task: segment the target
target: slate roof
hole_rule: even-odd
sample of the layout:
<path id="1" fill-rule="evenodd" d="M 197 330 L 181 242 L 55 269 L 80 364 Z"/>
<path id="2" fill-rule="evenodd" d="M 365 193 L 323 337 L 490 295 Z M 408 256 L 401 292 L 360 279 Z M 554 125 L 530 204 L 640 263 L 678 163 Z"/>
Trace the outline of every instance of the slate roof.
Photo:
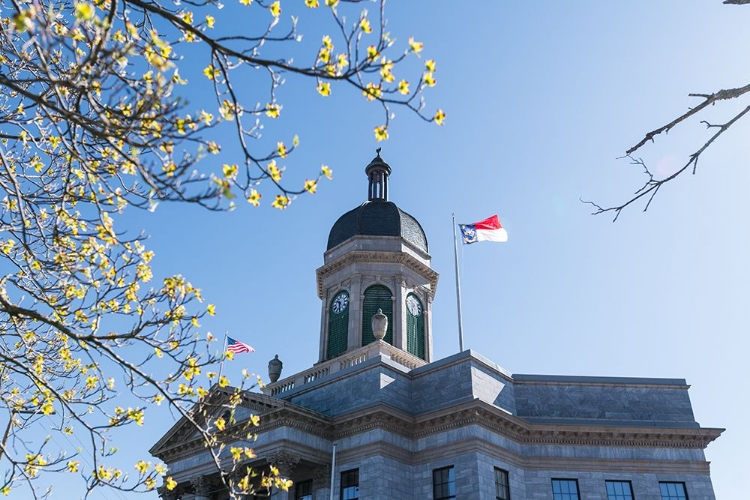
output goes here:
<path id="1" fill-rule="evenodd" d="M 397 207 L 393 202 L 377 199 L 365 203 L 341 216 L 333 226 L 329 234 L 327 251 L 354 236 L 399 236 L 423 251 L 428 253 L 428 245 L 425 233 L 418 221 L 412 216 Z"/>

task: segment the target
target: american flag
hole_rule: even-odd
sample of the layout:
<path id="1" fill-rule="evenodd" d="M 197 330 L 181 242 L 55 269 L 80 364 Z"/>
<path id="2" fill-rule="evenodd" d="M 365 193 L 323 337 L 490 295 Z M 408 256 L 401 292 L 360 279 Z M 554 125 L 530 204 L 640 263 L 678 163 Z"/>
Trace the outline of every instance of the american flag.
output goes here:
<path id="1" fill-rule="evenodd" d="M 248 352 L 255 352 L 255 349 L 249 345 L 244 343 L 228 337 L 227 340 L 227 350 L 235 354 Z"/>

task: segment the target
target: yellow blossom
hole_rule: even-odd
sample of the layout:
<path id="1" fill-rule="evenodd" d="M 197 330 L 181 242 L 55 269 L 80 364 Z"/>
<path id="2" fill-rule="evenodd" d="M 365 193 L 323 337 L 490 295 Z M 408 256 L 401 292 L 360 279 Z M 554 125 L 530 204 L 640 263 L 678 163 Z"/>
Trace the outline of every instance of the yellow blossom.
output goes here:
<path id="1" fill-rule="evenodd" d="M 326 178 L 330 180 L 332 179 L 332 170 L 326 165 L 322 165 L 321 167 L 321 171 Z"/>
<path id="2" fill-rule="evenodd" d="M 320 5 L 319 4 L 318 0 L 305 0 L 305 5 L 309 8 L 316 8 Z"/>
<path id="3" fill-rule="evenodd" d="M 366 17 L 362 17 L 360 21 L 359 26 L 362 31 L 366 33 L 371 33 L 372 29 L 369 21 Z"/>
<path id="4" fill-rule="evenodd" d="M 221 74 L 219 70 L 212 65 L 208 65 L 203 71 L 204 75 L 206 75 L 210 80 L 214 80 Z"/>
<path id="5" fill-rule="evenodd" d="M 415 41 L 413 37 L 410 37 L 408 42 L 411 50 L 418 56 L 420 54 L 424 47 L 423 43 Z"/>
<path id="6" fill-rule="evenodd" d="M 371 81 L 363 91 L 363 95 L 368 99 L 366 100 L 371 101 L 377 98 L 380 98 L 382 94 L 382 89 L 380 85 L 374 85 Z"/>
<path id="7" fill-rule="evenodd" d="M 206 15 L 205 18 L 207 27 L 211 29 L 213 29 L 215 24 L 215 19 L 214 17 L 210 15 Z"/>
<path id="8" fill-rule="evenodd" d="M 445 114 L 441 109 L 438 109 L 435 114 L 433 118 L 436 124 L 438 125 L 442 125 L 446 115 Z"/>
<path id="9" fill-rule="evenodd" d="M 268 103 L 266 109 L 266 115 L 271 118 L 275 118 L 279 117 L 281 106 L 276 104 L 275 104 Z"/>
<path id="10" fill-rule="evenodd" d="M 388 134 L 387 127 L 384 125 L 376 127 L 375 128 L 374 130 L 376 141 L 388 140 Z"/>
<path id="11" fill-rule="evenodd" d="M 224 164 L 222 168 L 224 177 L 230 179 L 235 179 L 238 173 L 238 166 L 235 164 L 230 165 L 228 164 Z"/>
<path id="12" fill-rule="evenodd" d="M 430 59 L 425 62 L 425 66 L 428 72 L 435 72 L 436 70 L 436 65 L 434 60 Z"/>
<path id="13" fill-rule="evenodd" d="M 280 1 L 276 0 L 269 8 L 269 9 L 272 15 L 277 18 L 280 16 L 281 12 Z"/>
<path id="14" fill-rule="evenodd" d="M 280 157 L 285 158 L 287 154 L 287 150 L 286 147 L 283 142 L 279 141 L 278 143 L 277 141 L 277 151 Z"/>
<path id="15" fill-rule="evenodd" d="M 75 16 L 77 20 L 82 21 L 89 21 L 94 17 L 95 13 L 95 9 L 93 5 L 85 2 L 75 4 Z"/>
<path id="16" fill-rule="evenodd" d="M 167 476 L 165 483 L 167 490 L 171 491 L 175 489 L 177 485 L 177 483 L 170 475 L 168 478 Z"/>
<path id="17" fill-rule="evenodd" d="M 288 205 L 290 201 L 288 197 L 284 195 L 277 195 L 273 203 L 272 202 L 272 207 L 277 208 L 281 210 L 285 209 Z"/>
<path id="18" fill-rule="evenodd" d="M 317 90 L 320 95 L 325 96 L 329 96 L 331 92 L 330 85 L 330 83 L 326 82 L 320 82 L 317 87 Z"/>
<path id="19" fill-rule="evenodd" d="M 271 178 L 273 181 L 278 182 L 281 178 L 282 177 L 280 169 L 277 166 L 275 160 L 272 160 L 269 164 L 267 168 L 268 174 Z"/>
<path id="20" fill-rule="evenodd" d="M 399 83 L 398 87 L 398 91 L 402 94 L 404 95 L 408 95 L 410 91 L 409 88 L 409 83 L 405 80 L 401 80 Z"/>
<path id="21" fill-rule="evenodd" d="M 250 194 L 247 198 L 247 201 L 252 204 L 252 205 L 257 207 L 260 203 L 261 195 L 259 192 L 254 189 L 251 189 Z"/>
<path id="22" fill-rule="evenodd" d="M 313 180 L 306 180 L 304 184 L 304 190 L 312 194 L 314 194 L 316 191 L 317 186 L 317 182 Z"/>

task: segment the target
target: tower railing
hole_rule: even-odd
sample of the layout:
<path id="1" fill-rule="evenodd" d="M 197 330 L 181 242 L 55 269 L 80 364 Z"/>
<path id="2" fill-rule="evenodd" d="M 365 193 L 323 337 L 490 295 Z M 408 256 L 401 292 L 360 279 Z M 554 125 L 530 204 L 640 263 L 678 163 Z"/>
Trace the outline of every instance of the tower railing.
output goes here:
<path id="1" fill-rule="evenodd" d="M 266 385 L 262 390 L 267 395 L 276 396 L 313 383 L 325 377 L 350 367 L 358 365 L 376 357 L 384 357 L 404 367 L 408 371 L 426 365 L 425 361 L 409 353 L 380 340 L 376 341 L 360 348 L 349 351 L 341 355 L 318 364 L 307 370 Z"/>

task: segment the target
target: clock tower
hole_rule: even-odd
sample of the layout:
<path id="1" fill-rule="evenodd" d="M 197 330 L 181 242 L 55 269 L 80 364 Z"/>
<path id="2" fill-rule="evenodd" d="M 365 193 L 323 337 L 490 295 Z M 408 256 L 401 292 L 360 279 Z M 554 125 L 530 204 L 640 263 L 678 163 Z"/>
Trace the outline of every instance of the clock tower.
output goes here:
<path id="1" fill-rule="evenodd" d="M 318 297 L 322 300 L 320 350 L 319 361 L 323 362 L 376 341 L 372 318 L 380 311 L 388 318 L 387 327 L 383 341 L 426 362 L 432 361 L 431 320 L 431 306 L 438 279 L 438 273 L 431 269 L 426 235 L 418 221 L 388 200 L 388 182 L 392 169 L 381 157 L 379 148 L 378 154 L 364 170 L 368 180 L 368 198 L 364 203 L 342 215 L 335 223 L 330 232 L 323 266 L 317 270 Z"/>

